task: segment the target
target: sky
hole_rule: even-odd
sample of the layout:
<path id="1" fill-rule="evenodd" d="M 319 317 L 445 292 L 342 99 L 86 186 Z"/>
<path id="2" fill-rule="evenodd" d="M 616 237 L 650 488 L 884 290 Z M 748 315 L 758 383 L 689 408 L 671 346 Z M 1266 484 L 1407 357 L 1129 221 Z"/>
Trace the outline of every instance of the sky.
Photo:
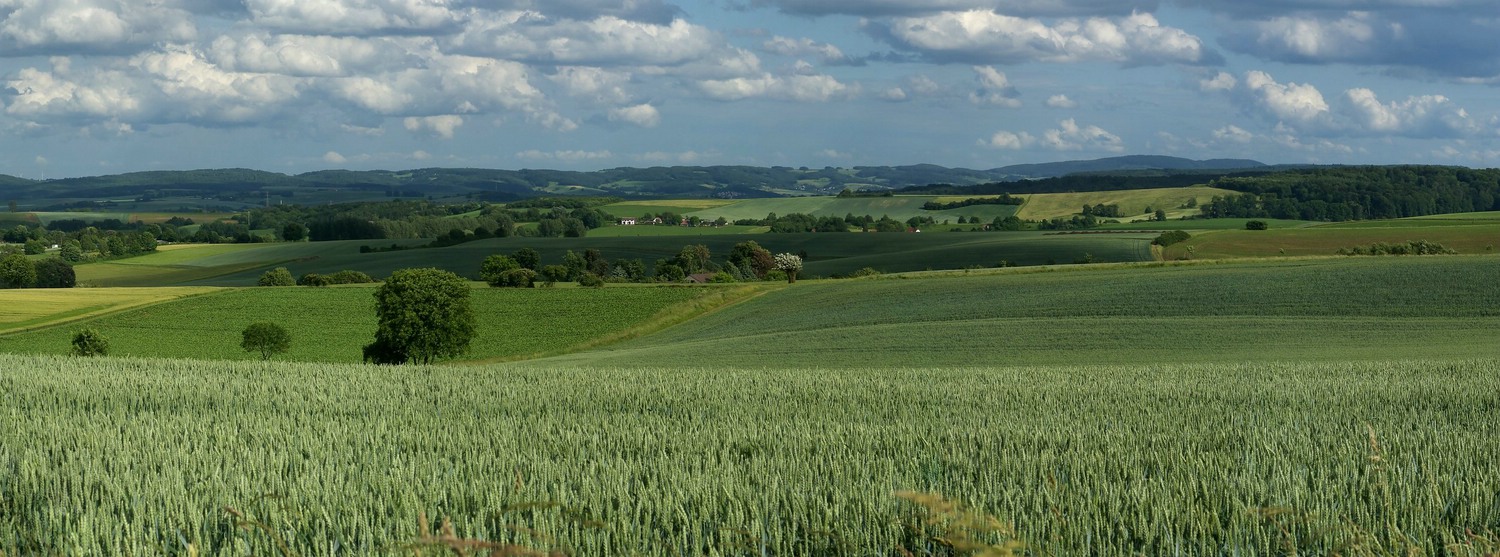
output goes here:
<path id="1" fill-rule="evenodd" d="M 1270 163 L 1431 164 L 1500 167 L 1500 4 L 1493 0 L 225 0 L 0 0 L 0 174 L 51 179 L 138 171 L 241 167 L 293 174 L 317 170 L 446 167 L 590 169 L 677 165 L 833 166 L 930 164 L 985 169 L 1014 164 L 1146 153 L 1202 158 L 1250 158 Z"/>

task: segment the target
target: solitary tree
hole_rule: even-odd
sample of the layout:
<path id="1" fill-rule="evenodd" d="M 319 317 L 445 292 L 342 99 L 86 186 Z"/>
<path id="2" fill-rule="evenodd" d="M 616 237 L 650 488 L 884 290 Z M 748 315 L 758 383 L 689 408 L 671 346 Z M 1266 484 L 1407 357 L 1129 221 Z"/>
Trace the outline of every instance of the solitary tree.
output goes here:
<path id="1" fill-rule="evenodd" d="M 803 268 L 803 259 L 799 255 L 788 253 L 783 253 L 775 255 L 775 260 L 776 268 L 785 272 L 789 283 L 795 283 L 797 275 Z"/>
<path id="2" fill-rule="evenodd" d="M 284 352 L 290 348 L 291 338 L 287 330 L 273 322 L 257 322 L 250 325 L 243 331 L 241 347 L 250 352 L 260 352 L 264 361 L 268 360 L 271 356 Z"/>
<path id="3" fill-rule="evenodd" d="M 106 338 L 94 329 L 83 329 L 75 334 L 72 340 L 72 353 L 77 356 L 86 357 L 103 356 L 107 354 L 109 348 L 109 344 Z"/>
<path id="4" fill-rule="evenodd" d="M 279 267 L 262 274 L 257 283 L 260 286 L 292 286 L 296 285 L 296 280 L 287 268 L 283 267 Z"/>
<path id="5" fill-rule="evenodd" d="M 398 269 L 375 292 L 378 326 L 373 343 L 365 347 L 365 360 L 377 363 L 399 364 L 409 362 L 428 364 L 439 359 L 458 356 L 467 352 L 476 328 L 476 319 L 471 305 L 468 281 L 453 273 L 434 268 Z"/>

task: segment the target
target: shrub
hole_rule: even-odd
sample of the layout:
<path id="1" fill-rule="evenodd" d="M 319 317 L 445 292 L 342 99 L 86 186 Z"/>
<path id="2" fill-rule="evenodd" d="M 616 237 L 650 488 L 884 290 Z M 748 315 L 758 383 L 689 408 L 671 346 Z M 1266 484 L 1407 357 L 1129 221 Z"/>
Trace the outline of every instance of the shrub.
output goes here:
<path id="1" fill-rule="evenodd" d="M 332 284 L 331 280 L 327 276 L 314 273 L 307 273 L 298 278 L 297 285 L 302 286 L 309 286 L 320 287 Z"/>
<path id="2" fill-rule="evenodd" d="M 325 276 L 328 280 L 330 284 L 364 284 L 376 282 L 367 274 L 359 271 L 349 270 L 342 270 Z"/>
<path id="3" fill-rule="evenodd" d="M 267 360 L 273 355 L 284 352 L 290 348 L 291 338 L 287 330 L 279 325 L 271 322 L 257 322 L 248 326 L 242 333 L 241 347 L 245 350 L 251 352 L 260 352 L 263 360 Z"/>
<path id="4" fill-rule="evenodd" d="M 497 277 L 495 281 L 490 282 L 490 286 L 501 287 L 524 288 L 530 288 L 534 287 L 537 276 L 537 272 L 524 268 L 515 268 L 502 273 Z"/>
<path id="5" fill-rule="evenodd" d="M 504 283 L 502 277 L 511 271 L 524 268 L 513 258 L 505 255 L 491 255 L 482 262 L 479 276 L 492 287 L 510 286 Z"/>
<path id="6" fill-rule="evenodd" d="M 605 282 L 603 278 L 595 274 L 588 272 L 581 274 L 578 283 L 581 287 L 599 288 L 604 286 Z"/>
<path id="7" fill-rule="evenodd" d="M 296 280 L 286 267 L 278 267 L 261 275 L 257 282 L 258 286 L 292 286 L 296 285 Z"/>
<path id="8" fill-rule="evenodd" d="M 102 334 L 93 329 L 83 329 L 74 335 L 71 342 L 73 355 L 84 357 L 106 356 L 110 347 L 108 341 Z"/>
<path id="9" fill-rule="evenodd" d="M 1190 234 L 1185 231 L 1179 230 L 1174 230 L 1163 233 L 1153 240 L 1152 244 L 1165 247 L 1185 241 L 1191 238 Z"/>
<path id="10" fill-rule="evenodd" d="M 1246 230 L 1267 230 L 1269 227 L 1267 222 L 1259 220 L 1251 220 L 1246 222 L 1245 227 Z"/>

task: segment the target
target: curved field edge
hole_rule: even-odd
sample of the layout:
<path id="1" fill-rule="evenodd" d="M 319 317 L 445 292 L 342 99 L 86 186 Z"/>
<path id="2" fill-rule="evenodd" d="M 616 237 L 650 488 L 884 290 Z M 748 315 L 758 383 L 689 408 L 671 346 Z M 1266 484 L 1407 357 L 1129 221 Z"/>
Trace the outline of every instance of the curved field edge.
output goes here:
<path id="1" fill-rule="evenodd" d="M 1322 361 L 1493 356 L 1493 338 L 1500 336 L 1500 295 L 1489 278 L 1500 274 L 1500 257 L 1456 256 L 1439 258 L 1304 258 L 1277 260 L 1071 266 L 923 273 L 855 280 L 802 283 L 654 335 L 549 360 L 559 364 L 633 367 L 709 354 L 753 366 L 886 368 L 914 366 L 1049 364 L 1092 362 L 1134 363 L 1257 360 L 1271 359 Z"/>
<path id="2" fill-rule="evenodd" d="M 0 335 L 9 335 L 73 324 L 162 303 L 168 303 L 190 297 L 212 294 L 224 290 L 217 287 L 165 287 L 167 288 L 38 289 L 0 290 L 0 318 Z"/>
<path id="3" fill-rule="evenodd" d="M 599 348 L 652 334 L 744 302 L 780 288 L 774 284 L 751 284 L 753 285 L 704 287 L 705 295 L 663 308 L 643 321 L 627 328 L 614 331 L 562 349 L 528 354 L 520 354 L 488 359 L 461 361 L 460 363 L 475 365 L 485 365 L 536 359 Z"/>
<path id="4" fill-rule="evenodd" d="M 683 364 L 637 369 L 542 366 L 418 367 L 80 358 L 0 355 L 0 414 L 10 417 L 0 429 L 0 550 L 12 554 L 279 554 L 277 539 L 256 528 L 240 528 L 225 508 L 270 525 L 297 555 L 370 554 L 417 540 L 419 517 L 449 518 L 458 537 L 585 555 L 776 554 L 897 554 L 931 547 L 924 514 L 892 492 L 938 493 L 997 517 L 1036 554 L 1333 554 L 1355 542 L 1375 554 L 1445 554 L 1500 526 L 1493 488 L 1500 483 L 1500 426 L 1495 359 L 1328 362 L 904 368 L 878 371 Z"/>
<path id="5" fill-rule="evenodd" d="M 259 358 L 240 347 L 241 331 L 252 322 L 269 321 L 282 325 L 292 334 L 291 348 L 277 359 L 313 362 L 360 362 L 362 346 L 372 341 L 376 327 L 373 288 L 362 286 L 320 288 L 300 287 L 257 287 L 220 290 L 214 294 L 149 306 L 88 321 L 110 341 L 111 354 L 126 356 L 238 360 Z M 667 308 L 682 306 L 722 291 L 719 287 L 649 286 L 641 287 L 592 289 L 578 288 L 531 289 L 475 288 L 472 292 L 478 327 L 469 352 L 471 359 L 506 359 L 565 352 L 570 346 L 587 345 L 646 323 L 670 320 L 660 314 Z M 66 354 L 70 349 L 67 335 L 50 329 L 0 336 L 0 352 Z"/>

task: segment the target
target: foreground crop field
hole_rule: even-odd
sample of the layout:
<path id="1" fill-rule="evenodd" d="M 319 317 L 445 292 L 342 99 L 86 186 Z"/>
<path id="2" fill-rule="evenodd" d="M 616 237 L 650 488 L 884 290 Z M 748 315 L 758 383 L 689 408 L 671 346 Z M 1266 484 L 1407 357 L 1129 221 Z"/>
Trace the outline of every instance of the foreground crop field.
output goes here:
<path id="1" fill-rule="evenodd" d="M 0 356 L 0 550 L 10 554 L 278 555 L 278 541 L 303 556 L 396 552 L 419 537 L 418 517 L 450 517 L 456 535 L 583 555 L 879 555 L 938 550 L 917 508 L 893 496 L 898 489 L 941 494 L 999 517 L 1035 554 L 1329 554 L 1357 547 L 1375 554 L 1465 554 L 1466 532 L 1500 531 L 1500 415 L 1496 360 L 890 369 L 886 371 L 756 368 L 707 354 L 673 367 L 628 370 L 543 367 L 423 368 Z"/>
<path id="2" fill-rule="evenodd" d="M 210 359 L 258 359 L 240 348 L 241 332 L 254 321 L 273 321 L 285 327 L 292 335 L 292 348 L 278 359 L 315 362 L 360 362 L 362 346 L 372 340 L 376 325 L 372 287 L 309 288 L 307 287 L 234 289 L 111 315 L 87 323 L 110 340 L 112 355 Z M 650 286 L 599 290 L 571 288 L 523 290 L 478 288 L 472 294 L 479 327 L 469 357 L 476 360 L 510 359 L 556 353 L 629 333 L 633 328 L 675 322 L 750 291 L 744 288 Z M 0 337 L 0 352 L 17 353 L 68 354 L 72 329 L 51 328 Z M 77 289 L 83 300 L 95 289 Z M 149 292 L 154 289 L 120 289 Z"/>

